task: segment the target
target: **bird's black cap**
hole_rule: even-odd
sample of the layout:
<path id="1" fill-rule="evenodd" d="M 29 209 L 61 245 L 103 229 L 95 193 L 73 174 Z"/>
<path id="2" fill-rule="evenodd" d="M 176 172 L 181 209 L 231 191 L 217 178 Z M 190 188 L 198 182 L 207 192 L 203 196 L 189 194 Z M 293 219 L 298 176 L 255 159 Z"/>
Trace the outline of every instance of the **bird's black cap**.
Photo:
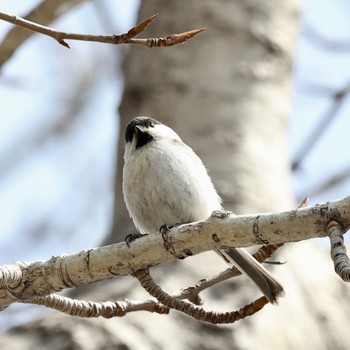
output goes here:
<path id="1" fill-rule="evenodd" d="M 153 128 L 156 124 L 162 124 L 158 121 L 152 118 L 144 116 L 140 116 L 135 118 L 131 121 L 129 123 L 127 126 L 125 133 L 125 142 L 131 142 L 135 134 L 137 138 L 137 144 L 136 148 L 138 148 L 144 145 L 149 142 L 153 139 L 147 132 L 143 131 L 142 132 L 140 128 L 137 128 L 137 126 L 141 126 L 145 128 Z"/>

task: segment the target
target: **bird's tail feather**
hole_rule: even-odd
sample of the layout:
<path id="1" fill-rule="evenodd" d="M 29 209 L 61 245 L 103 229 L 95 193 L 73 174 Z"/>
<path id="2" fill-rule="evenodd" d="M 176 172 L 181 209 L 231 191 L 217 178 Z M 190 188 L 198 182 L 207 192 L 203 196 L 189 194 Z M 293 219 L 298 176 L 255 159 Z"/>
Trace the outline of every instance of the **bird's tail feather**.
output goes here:
<path id="1" fill-rule="evenodd" d="M 216 250 L 216 252 L 230 267 L 235 266 L 236 267 L 251 280 L 251 282 L 257 286 L 260 290 L 272 304 L 276 304 L 278 297 L 284 296 L 284 290 L 282 286 L 272 274 L 250 254 L 246 250 L 242 248 L 233 248 L 226 250 Z"/>

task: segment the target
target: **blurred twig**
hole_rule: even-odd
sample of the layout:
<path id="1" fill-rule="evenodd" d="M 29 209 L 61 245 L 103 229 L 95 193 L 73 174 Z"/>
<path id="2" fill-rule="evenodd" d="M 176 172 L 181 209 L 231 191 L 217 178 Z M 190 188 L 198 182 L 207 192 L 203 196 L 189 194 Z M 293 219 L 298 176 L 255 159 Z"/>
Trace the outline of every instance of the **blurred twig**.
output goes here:
<path id="1" fill-rule="evenodd" d="M 75 6 L 82 2 L 82 0 L 43 0 L 33 9 L 25 16 L 25 20 L 35 22 L 39 22 L 43 25 L 46 25 L 52 22 Z M 18 27 L 13 27 L 7 34 L 3 40 L 0 45 L 0 68 L 6 62 L 10 59 L 17 49 L 28 39 L 35 33 L 31 31 L 24 31 Z"/>
<path id="2" fill-rule="evenodd" d="M 126 33 L 119 35 L 112 34 L 110 35 L 97 35 L 74 33 L 62 32 L 27 20 L 14 15 L 10 15 L 2 12 L 0 12 L 0 19 L 7 21 L 15 25 L 23 27 L 30 30 L 53 38 L 60 44 L 68 48 L 70 47 L 66 40 L 75 40 L 95 42 L 105 43 L 117 45 L 120 44 L 131 44 L 143 46 L 148 48 L 159 47 L 167 47 L 186 42 L 188 40 L 197 34 L 203 31 L 205 29 L 197 29 L 177 34 L 173 34 L 164 38 L 160 37 L 154 38 L 137 39 L 136 37 L 147 28 L 147 26 L 153 22 L 157 16 L 156 14 L 138 24 Z"/>
<path id="3" fill-rule="evenodd" d="M 304 24 L 303 33 L 304 37 L 314 44 L 316 44 L 321 47 L 328 50 L 337 51 L 349 51 L 350 49 L 350 40 L 343 40 L 345 41 L 335 40 L 329 39 L 325 37 L 317 31 L 311 26 L 307 24 Z"/>
<path id="4" fill-rule="evenodd" d="M 309 154 L 316 142 L 320 139 L 324 132 L 337 115 L 339 110 L 348 94 L 350 93 L 350 81 L 344 88 L 332 94 L 332 102 L 329 108 L 325 112 L 318 123 L 315 127 L 310 133 L 298 151 L 292 163 L 292 168 L 294 171 L 298 169 L 305 157 Z"/>
<path id="5" fill-rule="evenodd" d="M 323 180 L 321 183 L 316 185 L 307 192 L 312 196 L 318 195 L 347 180 L 350 178 L 350 166 L 338 172 L 337 173 L 332 175 L 328 178 Z"/>

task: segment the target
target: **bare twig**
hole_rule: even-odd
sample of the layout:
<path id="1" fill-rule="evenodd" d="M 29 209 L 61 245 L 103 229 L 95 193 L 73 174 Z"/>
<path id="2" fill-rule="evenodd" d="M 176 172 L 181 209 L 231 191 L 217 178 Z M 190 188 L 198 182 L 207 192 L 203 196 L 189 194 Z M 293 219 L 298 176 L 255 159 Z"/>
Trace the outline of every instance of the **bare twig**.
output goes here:
<path id="1" fill-rule="evenodd" d="M 152 299 L 149 299 L 141 301 L 126 299 L 114 302 L 109 301 L 107 302 L 94 302 L 74 299 L 55 294 L 52 294 L 44 297 L 38 297 L 28 300 L 20 301 L 24 303 L 42 305 L 51 308 L 69 315 L 89 318 L 98 317 L 108 318 L 117 317 L 121 317 L 130 312 L 141 311 L 153 312 L 161 314 L 169 314 L 169 308 Z"/>
<path id="2" fill-rule="evenodd" d="M 333 94 L 332 99 L 333 100 L 331 104 L 313 130 L 309 134 L 304 142 L 299 149 L 292 163 L 292 169 L 297 170 L 300 166 L 303 160 L 310 152 L 312 148 L 321 137 L 327 128 L 337 115 L 346 97 L 350 92 L 350 81 L 345 87 L 338 91 Z"/>
<path id="3" fill-rule="evenodd" d="M 25 19 L 32 22 L 39 22 L 43 25 L 48 25 L 59 17 L 63 15 L 72 8 L 82 2 L 82 0 L 43 0 L 25 16 Z M 2 67 L 4 63 L 8 61 L 19 47 L 35 33 L 31 31 L 24 31 L 19 27 L 15 26 L 8 32 L 0 44 L 0 67 Z"/>
<path id="4" fill-rule="evenodd" d="M 338 172 L 330 176 L 322 181 L 321 183 L 317 184 L 313 187 L 308 190 L 311 196 L 319 194 L 329 190 L 334 187 L 336 186 L 340 186 L 343 182 L 348 180 L 350 177 L 350 166 L 348 166 L 342 170 L 338 170 Z"/>
<path id="5" fill-rule="evenodd" d="M 196 29 L 178 34 L 174 34 L 163 38 L 155 38 L 135 39 L 139 34 L 144 31 L 149 24 L 153 22 L 158 15 L 154 15 L 138 24 L 126 33 L 119 35 L 111 34 L 113 35 L 97 35 L 73 33 L 58 31 L 49 27 L 32 22 L 14 15 L 12 15 L 0 12 L 0 19 L 25 28 L 38 33 L 51 37 L 64 46 L 68 48 L 70 47 L 66 40 L 75 40 L 95 42 L 105 43 L 117 45 L 120 44 L 131 44 L 143 46 L 148 48 L 159 47 L 167 47 L 186 42 L 188 40 L 197 34 L 203 31 L 205 29 Z"/>
<path id="6" fill-rule="evenodd" d="M 284 243 L 278 243 L 280 244 L 275 244 L 265 245 L 259 248 L 259 250 L 254 254 L 253 255 L 256 260 L 260 262 L 264 262 L 274 254 L 278 249 L 284 245 Z"/>
<path id="7" fill-rule="evenodd" d="M 182 312 L 198 320 L 214 324 L 224 324 L 233 323 L 244 318 L 252 315 L 261 310 L 268 302 L 267 298 L 262 297 L 245 306 L 237 311 L 227 312 L 217 312 L 207 311 L 191 303 L 174 298 L 165 292 L 157 285 L 155 283 L 150 274 L 148 268 L 143 270 L 139 270 L 134 273 L 135 277 L 139 280 L 140 283 L 149 293 L 163 304 L 169 307 Z"/>
<path id="8" fill-rule="evenodd" d="M 310 25 L 304 24 L 303 34 L 305 38 L 306 38 L 313 43 L 318 45 L 325 49 L 335 51 L 349 51 L 350 49 L 350 40 L 345 40 L 341 41 L 339 40 L 328 39 L 318 32 L 312 27 Z"/>
<path id="9" fill-rule="evenodd" d="M 219 283 L 237 276 L 241 275 L 241 273 L 236 267 L 232 267 L 214 276 L 203 279 L 200 280 L 196 285 L 185 288 L 179 291 L 172 292 L 170 295 L 175 298 L 182 299 L 187 299 L 193 303 L 197 305 L 201 305 L 202 301 L 199 295 L 202 291 L 211 287 Z M 285 244 L 283 243 L 277 244 L 265 245 L 259 248 L 257 252 L 253 254 L 254 258 L 261 263 L 272 256 L 273 253 L 279 248 Z"/>
<path id="10" fill-rule="evenodd" d="M 304 208 L 308 206 L 309 202 L 309 196 L 306 196 L 300 203 L 298 206 L 298 208 Z"/>
<path id="11" fill-rule="evenodd" d="M 334 263 L 334 268 L 336 273 L 346 282 L 350 282 L 350 264 L 344 244 L 343 236 L 345 232 L 344 228 L 338 222 L 334 220 L 328 223 L 327 230 L 331 244 L 331 256 Z"/>

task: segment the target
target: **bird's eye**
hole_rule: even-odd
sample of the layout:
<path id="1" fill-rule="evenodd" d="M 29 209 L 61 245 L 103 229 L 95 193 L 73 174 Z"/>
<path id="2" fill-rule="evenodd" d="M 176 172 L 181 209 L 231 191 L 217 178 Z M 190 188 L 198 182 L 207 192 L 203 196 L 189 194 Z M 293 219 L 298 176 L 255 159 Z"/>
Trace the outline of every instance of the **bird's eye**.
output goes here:
<path id="1" fill-rule="evenodd" d="M 146 117 L 138 117 L 134 119 L 133 119 L 127 126 L 125 133 L 125 141 L 127 142 L 131 142 L 137 132 L 136 127 L 139 126 L 146 128 L 154 128 L 155 126 L 156 125 L 161 123 L 152 118 Z"/>
<path id="2" fill-rule="evenodd" d="M 154 120 L 149 119 L 148 120 L 145 124 L 146 127 L 150 127 L 154 128 L 155 124 L 153 121 Z"/>

